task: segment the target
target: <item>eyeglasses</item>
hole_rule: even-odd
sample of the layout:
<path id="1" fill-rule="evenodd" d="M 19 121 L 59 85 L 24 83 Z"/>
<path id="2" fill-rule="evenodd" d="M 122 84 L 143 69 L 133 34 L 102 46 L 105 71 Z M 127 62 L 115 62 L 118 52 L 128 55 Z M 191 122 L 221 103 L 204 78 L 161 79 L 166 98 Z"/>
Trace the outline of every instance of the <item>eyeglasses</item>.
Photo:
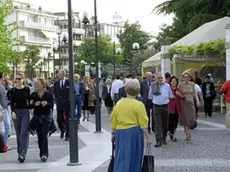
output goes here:
<path id="1" fill-rule="evenodd" d="M 16 78 L 16 80 L 22 80 L 22 78 Z"/>

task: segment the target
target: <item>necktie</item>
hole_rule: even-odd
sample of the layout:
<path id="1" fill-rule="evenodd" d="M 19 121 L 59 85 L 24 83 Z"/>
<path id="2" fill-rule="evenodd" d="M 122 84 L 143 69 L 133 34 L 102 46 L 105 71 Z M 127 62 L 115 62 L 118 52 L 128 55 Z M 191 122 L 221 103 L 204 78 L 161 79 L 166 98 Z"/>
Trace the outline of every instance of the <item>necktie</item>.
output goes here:
<path id="1" fill-rule="evenodd" d="M 61 87 L 64 88 L 64 83 L 65 82 L 61 81 Z"/>

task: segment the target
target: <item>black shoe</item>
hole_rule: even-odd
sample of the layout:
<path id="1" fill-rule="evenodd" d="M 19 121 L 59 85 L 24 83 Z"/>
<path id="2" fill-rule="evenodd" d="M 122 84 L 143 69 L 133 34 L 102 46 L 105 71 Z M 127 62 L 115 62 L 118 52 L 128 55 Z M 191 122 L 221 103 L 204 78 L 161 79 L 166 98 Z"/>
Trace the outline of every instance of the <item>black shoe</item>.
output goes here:
<path id="1" fill-rule="evenodd" d="M 25 161 L 25 156 L 21 155 L 18 156 L 18 160 L 21 164 L 22 163 Z"/>
<path id="2" fill-rule="evenodd" d="M 48 158 L 47 156 L 43 155 L 41 157 L 41 161 L 46 162 Z"/>
<path id="3" fill-rule="evenodd" d="M 163 145 L 167 145 L 166 139 L 163 139 L 162 143 Z"/>
<path id="4" fill-rule="evenodd" d="M 174 134 L 169 133 L 170 140 L 174 141 L 173 140 L 174 136 L 172 135 Z"/>
<path id="5" fill-rule="evenodd" d="M 48 136 L 50 137 L 53 133 L 57 131 L 56 127 L 55 129 L 54 129 L 50 131 Z M 64 134 L 63 133 L 63 135 L 64 135 Z M 60 137 L 61 137 L 61 136 L 60 135 Z"/>
<path id="6" fill-rule="evenodd" d="M 69 138 L 67 137 L 66 136 L 65 141 L 69 141 Z"/>
<path id="7" fill-rule="evenodd" d="M 159 141 L 157 141 L 157 144 L 156 142 L 155 147 L 161 147 L 162 145 L 163 144 Z"/>
<path id="8" fill-rule="evenodd" d="M 77 120 L 77 124 L 80 124 L 80 120 Z"/>
<path id="9" fill-rule="evenodd" d="M 63 139 L 64 137 L 64 133 L 66 133 L 62 131 L 60 135 L 60 138 Z"/>

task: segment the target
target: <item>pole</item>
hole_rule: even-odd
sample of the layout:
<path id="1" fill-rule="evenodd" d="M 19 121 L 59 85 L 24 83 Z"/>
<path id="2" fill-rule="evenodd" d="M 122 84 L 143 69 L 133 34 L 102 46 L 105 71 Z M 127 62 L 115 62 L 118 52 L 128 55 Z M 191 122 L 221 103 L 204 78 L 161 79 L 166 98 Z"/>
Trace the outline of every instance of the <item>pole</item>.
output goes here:
<path id="1" fill-rule="evenodd" d="M 79 163 L 78 144 L 78 126 L 77 121 L 75 117 L 75 95 L 73 77 L 73 67 L 74 63 L 73 56 L 73 41 L 72 22 L 72 7 L 71 0 L 68 0 L 68 22 L 69 44 L 69 79 L 70 85 L 69 92 L 70 110 L 69 129 L 69 135 L 70 139 L 69 144 L 70 158 L 70 162 L 66 165 L 71 166 L 75 166 L 80 165 Z"/>
<path id="2" fill-rule="evenodd" d="M 56 74 L 55 67 L 55 49 L 53 49 L 53 79 L 55 79 L 55 72 Z"/>
<path id="3" fill-rule="evenodd" d="M 116 71 L 116 57 L 115 46 L 115 42 L 113 42 L 113 56 L 114 70 L 114 77 L 115 79 Z"/>
<path id="4" fill-rule="evenodd" d="M 58 42 L 59 56 L 59 71 L 61 68 L 61 47 L 60 34 L 58 37 Z"/>
<path id="5" fill-rule="evenodd" d="M 95 42 L 96 58 L 96 133 L 101 133 L 101 111 L 100 107 L 99 90 L 99 62 L 98 45 L 98 30 L 97 26 L 98 28 L 97 15 L 97 2 L 98 1 L 94 0 L 94 5 L 95 21 Z"/>
<path id="6" fill-rule="evenodd" d="M 50 59 L 50 53 L 48 53 L 48 76 L 47 78 L 51 77 L 50 76 L 50 68 L 49 67 L 50 67 L 49 63 Z"/>

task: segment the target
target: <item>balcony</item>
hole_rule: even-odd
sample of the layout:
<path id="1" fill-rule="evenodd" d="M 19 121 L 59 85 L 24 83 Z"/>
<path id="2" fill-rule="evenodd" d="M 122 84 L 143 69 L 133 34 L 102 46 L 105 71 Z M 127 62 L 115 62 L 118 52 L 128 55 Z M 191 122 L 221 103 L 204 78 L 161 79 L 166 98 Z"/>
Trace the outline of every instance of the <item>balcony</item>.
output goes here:
<path id="1" fill-rule="evenodd" d="M 77 40 L 73 40 L 73 45 L 77 47 L 81 45 L 82 41 Z"/>
<path id="2" fill-rule="evenodd" d="M 81 35 L 84 35 L 85 34 L 85 30 L 81 28 L 72 28 L 73 33 Z M 61 32 L 67 32 L 68 34 L 68 29 L 61 29 Z"/>
<path id="3" fill-rule="evenodd" d="M 29 28 L 43 30 L 51 31 L 56 32 L 58 32 L 58 28 L 59 30 L 58 26 L 45 24 L 36 22 L 30 22 L 24 21 L 20 21 L 19 24 L 19 26 Z"/>
<path id="4" fill-rule="evenodd" d="M 48 45 L 52 44 L 51 40 L 47 38 L 32 37 L 30 36 L 20 36 L 20 41 L 22 41 L 26 43 L 30 43 L 43 44 L 48 44 Z"/>

